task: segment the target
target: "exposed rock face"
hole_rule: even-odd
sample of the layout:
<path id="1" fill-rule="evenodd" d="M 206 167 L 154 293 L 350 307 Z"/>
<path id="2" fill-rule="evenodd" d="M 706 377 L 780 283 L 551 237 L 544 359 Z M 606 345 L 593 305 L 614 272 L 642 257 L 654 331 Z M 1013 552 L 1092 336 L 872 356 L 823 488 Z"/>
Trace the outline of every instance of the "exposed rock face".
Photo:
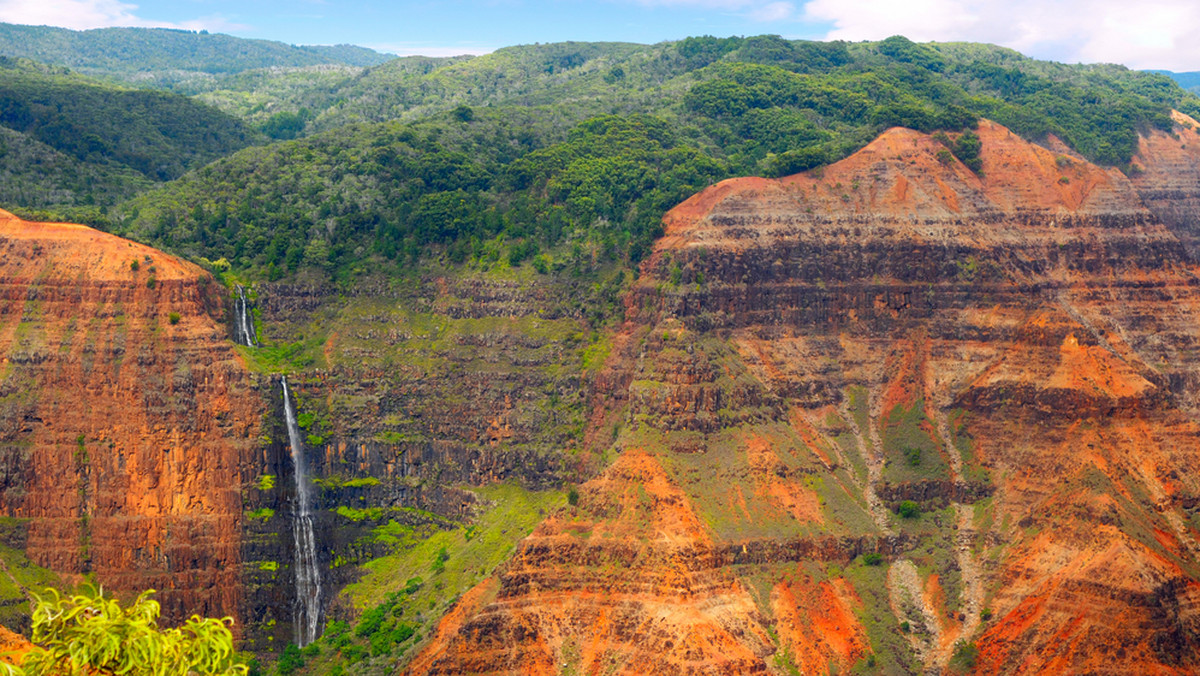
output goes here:
<path id="1" fill-rule="evenodd" d="M 306 350 L 288 365 L 312 364 L 288 378 L 304 434 L 306 463 L 315 482 L 313 516 L 329 618 L 355 620 L 354 601 L 338 592 L 363 574 L 359 565 L 396 549 L 375 534 L 378 527 L 442 528 L 472 519 L 483 507 L 469 487 L 511 481 L 528 488 L 559 487 L 573 471 L 568 448 L 581 445 L 585 399 L 578 353 L 588 344 L 577 295 L 590 293 L 590 285 L 561 283 L 549 276 L 519 281 L 461 271 L 457 276 L 412 278 L 393 283 L 367 283 L 344 289 L 321 283 L 259 284 L 252 289 L 268 343 L 300 345 Z M 271 652 L 291 641 L 291 516 L 295 503 L 277 378 L 259 385 L 271 411 L 265 435 L 271 439 L 253 471 L 274 481 L 246 486 L 244 547 L 245 621 L 256 628 L 246 648 Z"/>
<path id="2" fill-rule="evenodd" d="M 0 469 L 0 512 L 28 520 L 28 554 L 36 563 L 66 573 L 94 572 L 104 587 L 124 592 L 155 588 L 166 618 L 181 619 L 190 614 L 238 616 L 242 466 L 258 442 L 262 405 L 224 329 L 224 290 L 201 269 L 155 250 L 81 226 L 25 222 L 0 211 Z"/>
<path id="3" fill-rule="evenodd" d="M 588 673 L 752 673 L 794 664 L 807 673 L 846 668 L 872 656 L 906 671 L 940 670 L 950 664 L 958 640 L 977 644 L 979 672 L 1185 673 L 1200 670 L 1200 582 L 1195 511 L 1200 502 L 1197 388 L 1200 294 L 1184 234 L 1198 222 L 1186 203 L 1167 216 L 1171 196 L 1152 193 L 1153 173 L 1174 171 L 1147 160 L 1138 181 L 1023 141 L 996 123 L 980 124 L 983 169 L 979 176 L 945 155 L 934 138 L 894 128 L 855 155 L 823 170 L 777 180 L 739 178 L 710 187 L 667 214 L 666 233 L 627 300 L 629 315 L 595 396 L 623 413 L 614 448 L 620 459 L 582 490 L 577 506 L 546 521 L 500 572 L 461 600 L 407 672 L 554 673 L 565 663 Z M 892 511 L 909 499 L 925 512 L 918 518 L 901 518 Z M 1152 156 L 1169 135 L 1146 138 L 1142 155 Z"/>
<path id="4" fill-rule="evenodd" d="M 1186 115 L 1175 111 L 1172 116 L 1177 125 L 1171 133 L 1153 129 L 1139 139 L 1139 150 L 1132 164 L 1135 170 L 1132 179 L 1147 206 L 1190 248 L 1195 256 L 1200 242 L 1200 186 L 1200 123 Z"/>
<path id="5" fill-rule="evenodd" d="M 491 601 L 482 612 L 448 632 L 456 617 L 445 619 L 441 639 L 450 642 L 445 655 L 410 665 L 413 673 L 453 674 L 530 669 L 554 673 L 565 658 L 585 673 L 607 668 L 650 674 L 671 673 L 681 668 L 693 673 L 730 674 L 766 673 L 761 657 L 770 652 L 770 642 L 748 590 L 717 563 L 713 544 L 681 490 L 670 482 L 656 459 L 637 449 L 630 449 L 600 477 L 583 488 L 577 509 L 550 519 L 525 541 L 517 557 L 503 574 L 497 593 L 494 581 L 483 582 L 479 593 L 469 599 L 479 605 Z"/>

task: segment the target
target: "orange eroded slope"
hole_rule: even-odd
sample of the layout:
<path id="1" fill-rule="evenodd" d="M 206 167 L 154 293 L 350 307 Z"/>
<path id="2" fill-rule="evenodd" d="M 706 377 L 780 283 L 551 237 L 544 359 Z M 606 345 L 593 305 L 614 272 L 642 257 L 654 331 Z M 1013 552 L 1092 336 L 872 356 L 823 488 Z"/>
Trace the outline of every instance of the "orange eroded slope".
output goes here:
<path id="1" fill-rule="evenodd" d="M 238 615 L 241 505 L 240 464 L 257 439 L 262 406 L 224 331 L 224 291 L 203 271 L 170 255 L 80 225 L 29 223 L 0 212 L 0 372 L 3 394 L 0 410 L 0 458 L 5 478 L 0 504 L 3 514 L 29 519 L 28 555 L 39 564 L 66 573 L 92 572 L 107 588 L 132 592 L 154 587 L 167 617 Z"/>
<path id="2" fill-rule="evenodd" d="M 993 122 L 982 121 L 980 174 L 938 155 L 943 145 L 916 130 L 892 129 L 844 161 L 794 177 L 727 180 L 688 199 L 665 217 L 666 231 L 629 294 L 627 335 L 645 337 L 613 354 L 612 400 L 628 402 L 615 465 L 584 488 L 578 509 L 553 515 L 506 566 L 497 599 L 428 644 L 420 662 L 494 673 L 518 672 L 512 644 L 561 660 L 561 646 L 577 640 L 580 655 L 616 655 L 614 670 L 630 672 L 633 658 L 651 674 L 759 668 L 787 651 L 813 669 L 854 667 L 869 656 L 912 672 L 946 669 L 958 640 L 976 643 L 983 673 L 1193 673 L 1200 669 L 1198 524 L 1200 503 L 1200 299 L 1187 234 L 1200 220 L 1200 143 L 1182 126 L 1170 151 L 1168 135 L 1149 131 L 1139 156 L 1146 168 L 1136 179 L 1024 140 Z M 1171 213 L 1149 175 L 1165 181 L 1172 168 L 1193 172 L 1171 184 L 1185 204 Z M 641 613 L 678 594 L 659 624 L 645 624 Z M 918 504 L 921 515 L 901 520 L 893 509 L 904 499 Z M 718 667 L 708 650 L 743 656 Z M 602 673 L 608 663 L 589 657 L 582 671 Z M 931 451 L 904 463 L 907 444 Z M 510 647 L 505 661 L 489 660 L 500 643 Z M 680 661 L 679 645 L 688 645 L 697 662 Z M 879 553 L 875 569 L 862 562 L 864 553 Z M 631 612 L 614 623 L 613 607 Z"/>

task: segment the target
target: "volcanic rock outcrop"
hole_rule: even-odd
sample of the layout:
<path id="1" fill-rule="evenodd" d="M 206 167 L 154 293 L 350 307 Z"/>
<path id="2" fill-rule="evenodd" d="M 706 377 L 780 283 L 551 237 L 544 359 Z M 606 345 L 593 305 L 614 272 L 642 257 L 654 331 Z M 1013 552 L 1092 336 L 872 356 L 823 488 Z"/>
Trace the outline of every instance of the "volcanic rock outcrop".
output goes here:
<path id="1" fill-rule="evenodd" d="M 263 405 L 224 330 L 225 292 L 204 270 L 161 252 L 79 225 L 26 222 L 0 211 L 0 513 L 28 521 L 28 555 L 39 564 L 63 573 L 94 573 L 105 588 L 131 593 L 154 587 L 166 618 L 181 619 L 192 613 L 211 616 L 238 615 L 242 465 L 257 446 Z"/>
<path id="2" fill-rule="evenodd" d="M 615 463 L 580 490 L 577 504 L 549 518 L 498 572 L 462 599 L 407 669 L 408 673 L 705 673 L 828 672 L 868 663 L 896 673 L 968 669 L 983 673 L 1193 673 L 1200 668 L 1200 532 L 1200 446 L 1197 401 L 1200 294 L 1187 236 L 1200 222 L 1194 154 L 1165 159 L 1157 147 L 1197 141 L 1183 118 L 1175 137 L 1155 132 L 1144 140 L 1137 180 L 1025 141 L 996 123 L 980 122 L 982 171 L 971 172 L 930 135 L 895 128 L 840 163 L 789 178 L 725 180 L 668 213 L 665 233 L 627 300 L 628 315 L 593 399 L 602 404 L 592 424 L 613 430 Z M 1173 167 L 1192 172 L 1164 189 Z"/>

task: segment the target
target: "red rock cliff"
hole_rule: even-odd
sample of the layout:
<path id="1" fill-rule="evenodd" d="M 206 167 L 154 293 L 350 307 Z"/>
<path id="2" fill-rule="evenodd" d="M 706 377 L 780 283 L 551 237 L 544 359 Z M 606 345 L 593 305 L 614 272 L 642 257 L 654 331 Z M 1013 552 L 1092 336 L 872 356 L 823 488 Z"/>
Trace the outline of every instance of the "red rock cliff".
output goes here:
<path id="1" fill-rule="evenodd" d="M 892 129 L 857 154 L 825 169 L 778 180 L 736 179 L 713 186 L 668 213 L 664 236 L 627 301 L 631 320 L 617 338 L 599 399 L 618 410 L 614 465 L 582 489 L 578 505 L 550 518 L 497 574 L 463 599 L 407 670 L 411 673 L 750 673 L 795 666 L 807 674 L 874 662 L 916 672 L 966 666 L 955 645 L 975 644 L 978 673 L 1193 673 L 1200 668 L 1200 532 L 1200 453 L 1194 387 L 1200 366 L 1200 293 L 1179 221 L 1168 227 L 1145 184 L 1021 140 L 998 124 L 980 124 L 983 170 L 977 175 L 941 151 L 938 141 L 912 130 Z M 907 499 L 923 512 L 913 519 L 895 513 Z"/>
<path id="2" fill-rule="evenodd" d="M 158 251 L 80 225 L 29 223 L 0 211 L 0 511 L 29 520 L 28 555 L 40 565 L 68 573 L 93 571 L 106 588 L 129 592 L 155 587 L 166 617 L 238 614 L 241 507 L 239 465 L 257 441 L 262 406 L 223 327 L 223 290 L 201 269 Z"/>

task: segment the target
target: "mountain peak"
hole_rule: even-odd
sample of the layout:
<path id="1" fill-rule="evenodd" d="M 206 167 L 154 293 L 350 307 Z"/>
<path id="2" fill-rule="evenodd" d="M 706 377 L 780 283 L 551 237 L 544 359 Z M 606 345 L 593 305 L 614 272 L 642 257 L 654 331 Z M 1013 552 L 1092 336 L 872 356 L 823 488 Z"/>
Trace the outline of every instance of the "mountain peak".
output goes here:
<path id="1" fill-rule="evenodd" d="M 1031 143 L 998 123 L 982 119 L 978 126 L 980 172 L 974 172 L 958 159 L 946 142 L 953 142 L 959 135 L 933 135 L 901 127 L 891 127 L 858 152 L 834 164 L 779 179 L 737 178 L 724 181 L 690 198 L 666 215 L 668 235 L 680 234 L 744 210 L 747 198 L 754 202 L 759 213 L 789 213 L 793 219 L 816 221 L 865 219 L 873 221 L 939 218 L 987 217 L 998 212 L 1046 212 L 1067 215 L 1124 212 L 1146 213 L 1132 184 L 1117 169 L 1104 169 L 1084 160 Z"/>

